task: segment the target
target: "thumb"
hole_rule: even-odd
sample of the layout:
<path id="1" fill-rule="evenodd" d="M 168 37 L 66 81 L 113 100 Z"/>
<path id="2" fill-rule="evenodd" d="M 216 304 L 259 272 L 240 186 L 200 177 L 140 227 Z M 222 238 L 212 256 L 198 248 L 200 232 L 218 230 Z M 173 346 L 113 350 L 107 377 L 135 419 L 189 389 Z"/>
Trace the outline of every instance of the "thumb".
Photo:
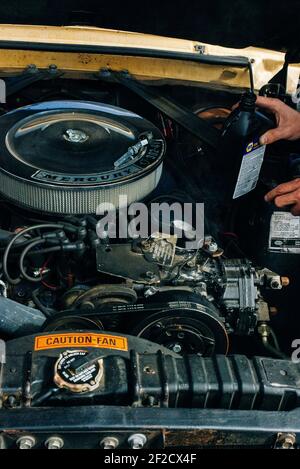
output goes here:
<path id="1" fill-rule="evenodd" d="M 271 144 L 275 142 L 284 138 L 284 136 L 282 131 L 280 128 L 276 128 L 270 130 L 263 135 L 262 135 L 260 139 L 260 143 L 263 145 Z"/>

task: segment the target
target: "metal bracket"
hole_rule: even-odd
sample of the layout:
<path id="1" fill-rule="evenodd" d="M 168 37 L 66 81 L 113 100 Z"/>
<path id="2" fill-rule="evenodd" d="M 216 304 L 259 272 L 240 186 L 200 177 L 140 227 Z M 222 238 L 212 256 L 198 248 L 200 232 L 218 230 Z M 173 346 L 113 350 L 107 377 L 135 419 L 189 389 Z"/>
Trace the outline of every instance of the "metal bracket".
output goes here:
<path id="1" fill-rule="evenodd" d="M 64 74 L 58 70 L 55 64 L 50 64 L 47 70 L 39 70 L 35 64 L 30 64 L 24 71 L 24 72 L 16 77 L 12 77 L 5 80 L 6 84 L 6 97 L 10 96 L 32 84 L 44 79 L 49 79 L 56 78 Z"/>

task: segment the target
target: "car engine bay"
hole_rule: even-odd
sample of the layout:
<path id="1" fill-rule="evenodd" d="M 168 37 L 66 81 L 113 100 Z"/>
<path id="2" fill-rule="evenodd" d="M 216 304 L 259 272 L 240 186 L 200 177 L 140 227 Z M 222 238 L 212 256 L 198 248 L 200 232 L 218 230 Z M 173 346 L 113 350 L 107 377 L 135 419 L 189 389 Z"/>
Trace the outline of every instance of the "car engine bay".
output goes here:
<path id="1" fill-rule="evenodd" d="M 263 201 L 264 193 L 294 173 L 295 148 L 286 141 L 269 147 L 256 190 L 236 200 L 232 200 L 231 175 L 233 164 L 225 148 L 213 149 L 131 90 L 112 80 L 78 80 L 55 78 L 34 83 L 12 94 L 0 110 L 0 251 L 0 338 L 5 346 L 1 362 L 0 400 L 2 409 L 56 408 L 80 406 L 128 406 L 134 408 L 170 408 L 287 411 L 295 410 L 300 404 L 300 365 L 290 359 L 300 320 L 293 306 L 300 278 L 297 253 L 271 250 L 269 245 L 270 225 L 275 208 Z M 157 85 L 156 92 L 175 100 L 213 129 L 220 132 L 242 94 L 232 90 L 176 85 Z M 134 216 L 130 206 L 142 202 L 148 209 L 148 235 L 132 236 L 119 220 L 100 223 L 114 205 L 116 214 L 123 213 L 130 229 Z M 155 204 L 190 208 L 190 223 L 183 223 L 175 209 L 169 221 L 150 209 Z M 203 237 L 191 246 L 198 221 L 203 222 Z M 176 237 L 176 228 L 182 229 L 183 238 Z M 12 436 L 7 446 L 17 444 Z M 99 204 L 104 208 L 100 215 Z"/>

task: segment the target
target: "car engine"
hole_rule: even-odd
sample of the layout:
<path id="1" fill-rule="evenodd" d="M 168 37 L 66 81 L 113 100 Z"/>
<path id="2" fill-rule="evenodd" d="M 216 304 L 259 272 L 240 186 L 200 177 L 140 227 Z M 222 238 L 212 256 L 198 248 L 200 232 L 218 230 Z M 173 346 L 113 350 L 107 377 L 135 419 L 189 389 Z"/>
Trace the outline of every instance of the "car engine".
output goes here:
<path id="1" fill-rule="evenodd" d="M 278 271 L 269 260 L 263 265 L 251 255 L 250 240 L 232 227 L 241 203 L 233 208 L 226 198 L 226 170 L 218 175 L 218 155 L 140 98 L 114 84 L 75 86 L 71 80 L 50 80 L 42 85 L 34 84 L 11 98 L 0 115 L 0 191 L 1 195 L 0 236 L 1 262 L 0 337 L 5 347 L 1 361 L 0 402 L 5 409 L 95 405 L 143 407 L 185 407 L 253 410 L 289 410 L 298 407 L 300 398 L 299 382 L 300 368 L 288 359 L 289 350 L 273 330 L 274 305 L 289 286 L 290 280 L 281 266 Z M 179 90 L 191 110 L 217 130 L 221 128 L 238 96 L 223 92 L 204 91 L 195 93 Z M 141 208 L 146 206 L 147 234 L 142 230 L 134 217 Z M 189 223 L 179 216 L 185 205 L 190 209 Z M 161 204 L 170 208 L 167 219 L 162 215 Z M 203 225 L 200 238 L 195 235 L 199 220 Z"/>

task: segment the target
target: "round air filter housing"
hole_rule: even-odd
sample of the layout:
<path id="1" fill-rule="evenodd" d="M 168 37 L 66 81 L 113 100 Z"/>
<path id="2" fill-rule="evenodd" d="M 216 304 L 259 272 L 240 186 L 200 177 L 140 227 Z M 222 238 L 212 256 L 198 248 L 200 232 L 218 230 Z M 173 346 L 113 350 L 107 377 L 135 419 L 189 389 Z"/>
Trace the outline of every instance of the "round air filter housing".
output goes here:
<path id="1" fill-rule="evenodd" d="M 23 107 L 0 117 L 0 191 L 2 195 L 15 204 L 24 208 L 50 214 L 84 214 L 95 213 L 100 203 L 113 203 L 117 209 L 120 205 L 119 196 L 126 196 L 128 204 L 143 199 L 154 190 L 160 179 L 165 151 L 165 142 L 160 132 L 153 124 L 141 117 L 127 110 L 99 103 L 72 101 L 53 101 Z"/>

